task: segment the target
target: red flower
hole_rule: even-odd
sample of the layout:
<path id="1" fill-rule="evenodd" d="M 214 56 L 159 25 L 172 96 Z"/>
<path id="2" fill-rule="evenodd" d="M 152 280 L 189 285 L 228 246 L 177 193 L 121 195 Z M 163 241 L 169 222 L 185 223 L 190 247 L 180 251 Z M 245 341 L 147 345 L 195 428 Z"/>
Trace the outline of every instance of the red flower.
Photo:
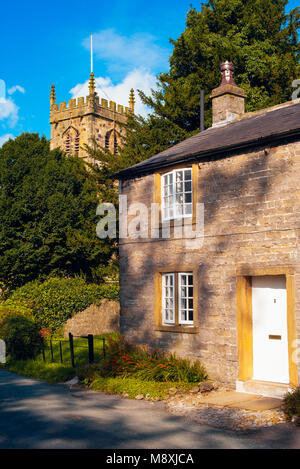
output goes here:
<path id="1" fill-rule="evenodd" d="M 47 336 L 51 334 L 51 332 L 50 328 L 46 328 L 41 330 L 40 329 L 40 334 L 42 338 L 46 338 Z"/>

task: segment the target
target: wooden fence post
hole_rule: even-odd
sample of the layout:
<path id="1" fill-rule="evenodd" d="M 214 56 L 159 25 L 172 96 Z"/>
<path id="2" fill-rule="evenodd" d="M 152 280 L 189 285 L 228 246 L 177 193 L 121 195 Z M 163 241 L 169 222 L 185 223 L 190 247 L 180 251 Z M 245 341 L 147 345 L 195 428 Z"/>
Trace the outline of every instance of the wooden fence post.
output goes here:
<path id="1" fill-rule="evenodd" d="M 71 363 L 73 368 L 75 368 L 74 352 L 73 337 L 73 336 L 70 332 L 69 334 L 69 341 L 70 347 Z"/>
<path id="2" fill-rule="evenodd" d="M 88 340 L 89 358 L 89 363 L 92 364 L 94 363 L 94 350 L 93 335 L 89 334 L 88 336 Z"/>

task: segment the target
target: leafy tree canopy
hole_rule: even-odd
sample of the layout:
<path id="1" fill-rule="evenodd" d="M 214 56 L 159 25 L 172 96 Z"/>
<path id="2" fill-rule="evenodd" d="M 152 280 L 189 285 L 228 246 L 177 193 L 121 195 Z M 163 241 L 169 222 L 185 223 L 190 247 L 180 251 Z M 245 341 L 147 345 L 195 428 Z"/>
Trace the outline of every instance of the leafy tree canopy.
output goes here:
<path id="1" fill-rule="evenodd" d="M 293 90 L 291 85 L 293 80 L 300 77 L 300 43 L 298 37 L 300 21 L 300 11 L 299 6 L 286 14 L 287 0 L 210 0 L 203 4 L 200 12 L 191 7 L 187 15 L 186 28 L 177 40 L 170 40 L 174 47 L 169 60 L 170 64 L 169 72 L 158 75 L 158 90 L 153 90 L 150 97 L 139 91 L 142 101 L 153 111 L 146 119 L 139 116 L 130 116 L 127 128 L 127 136 L 118 155 L 112 155 L 106 150 L 99 147 L 94 152 L 90 150 L 106 170 L 101 177 L 107 181 L 108 175 L 146 159 L 199 131 L 200 111 L 200 89 L 205 90 L 205 123 L 208 128 L 211 124 L 211 91 L 221 83 L 220 65 L 223 60 L 233 61 L 235 68 L 235 79 L 237 84 L 247 92 L 246 111 L 257 110 L 290 100 Z"/>
<path id="2" fill-rule="evenodd" d="M 146 119 L 140 116 L 136 116 L 129 114 L 126 128 L 126 137 L 119 135 L 119 140 L 121 144 L 118 149 L 118 153 L 114 154 L 94 141 L 93 147 L 85 146 L 88 152 L 95 160 L 101 162 L 99 165 L 91 166 L 95 173 L 98 182 L 102 188 L 101 197 L 104 201 L 110 202 L 115 201 L 116 190 L 110 191 L 111 185 L 110 176 L 124 168 L 134 165 L 184 139 L 186 132 L 181 128 L 167 119 L 151 114 Z"/>
<path id="3" fill-rule="evenodd" d="M 5 143 L 0 150 L 0 282 L 10 289 L 37 278 L 46 278 L 49 274 L 71 276 L 75 274 L 83 274 L 89 279 L 98 279 L 105 274 L 104 266 L 108 265 L 116 248 L 113 241 L 101 241 L 96 235 L 95 229 L 97 224 L 96 209 L 98 203 L 97 184 L 92 173 L 87 170 L 82 160 L 76 157 L 67 157 L 59 150 L 50 151 L 46 138 L 27 133 Z"/>
<path id="4" fill-rule="evenodd" d="M 237 85 L 243 88 L 248 95 L 246 110 L 251 111 L 274 105 L 291 99 L 292 91 L 291 85 L 293 80 L 300 77 L 299 59 L 300 55 L 300 43 L 298 37 L 300 21 L 300 11 L 299 6 L 286 14 L 285 10 L 288 0 L 210 0 L 198 11 L 192 7 L 187 15 L 186 28 L 177 40 L 170 40 L 174 47 L 170 60 L 170 72 L 160 74 L 158 78 L 159 89 L 153 92 L 149 98 L 142 93 L 143 102 L 153 108 L 155 115 L 165 119 L 187 132 L 193 132 L 199 129 L 200 110 L 199 105 L 200 90 L 204 88 L 206 99 L 206 126 L 211 125 L 211 91 L 219 85 L 221 80 L 220 63 L 225 60 L 233 61 L 235 68 L 235 77 Z"/>

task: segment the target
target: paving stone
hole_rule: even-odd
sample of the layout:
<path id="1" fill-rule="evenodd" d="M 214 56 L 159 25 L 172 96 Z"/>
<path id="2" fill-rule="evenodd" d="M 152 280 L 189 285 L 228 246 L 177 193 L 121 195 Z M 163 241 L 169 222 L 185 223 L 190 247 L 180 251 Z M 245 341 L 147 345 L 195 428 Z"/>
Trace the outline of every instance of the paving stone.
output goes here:
<path id="1" fill-rule="evenodd" d="M 282 400 L 281 399 L 271 398 L 258 398 L 260 399 L 248 401 L 235 404 L 229 404 L 230 407 L 239 408 L 247 410 L 257 411 L 274 409 L 279 408 L 280 408 L 282 404 Z"/>
<path id="2" fill-rule="evenodd" d="M 243 402 L 251 401 L 252 400 L 256 400 L 260 398 L 260 396 L 249 394 L 236 392 L 232 391 L 233 392 L 223 392 L 212 394 L 208 396 L 203 397 L 202 401 L 201 402 L 209 404 L 221 405 L 221 406 L 233 404 L 237 404 Z"/>

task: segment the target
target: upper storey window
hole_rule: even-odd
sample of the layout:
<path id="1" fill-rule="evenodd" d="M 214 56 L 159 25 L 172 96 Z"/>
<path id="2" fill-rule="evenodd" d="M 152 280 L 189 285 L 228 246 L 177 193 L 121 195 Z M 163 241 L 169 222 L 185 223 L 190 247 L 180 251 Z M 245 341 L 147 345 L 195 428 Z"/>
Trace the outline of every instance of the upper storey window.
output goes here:
<path id="1" fill-rule="evenodd" d="M 192 191 L 192 168 L 186 168 L 184 169 L 177 169 L 161 176 L 162 180 L 162 194 L 161 198 L 162 202 L 162 221 L 192 217 L 193 196 Z"/>

